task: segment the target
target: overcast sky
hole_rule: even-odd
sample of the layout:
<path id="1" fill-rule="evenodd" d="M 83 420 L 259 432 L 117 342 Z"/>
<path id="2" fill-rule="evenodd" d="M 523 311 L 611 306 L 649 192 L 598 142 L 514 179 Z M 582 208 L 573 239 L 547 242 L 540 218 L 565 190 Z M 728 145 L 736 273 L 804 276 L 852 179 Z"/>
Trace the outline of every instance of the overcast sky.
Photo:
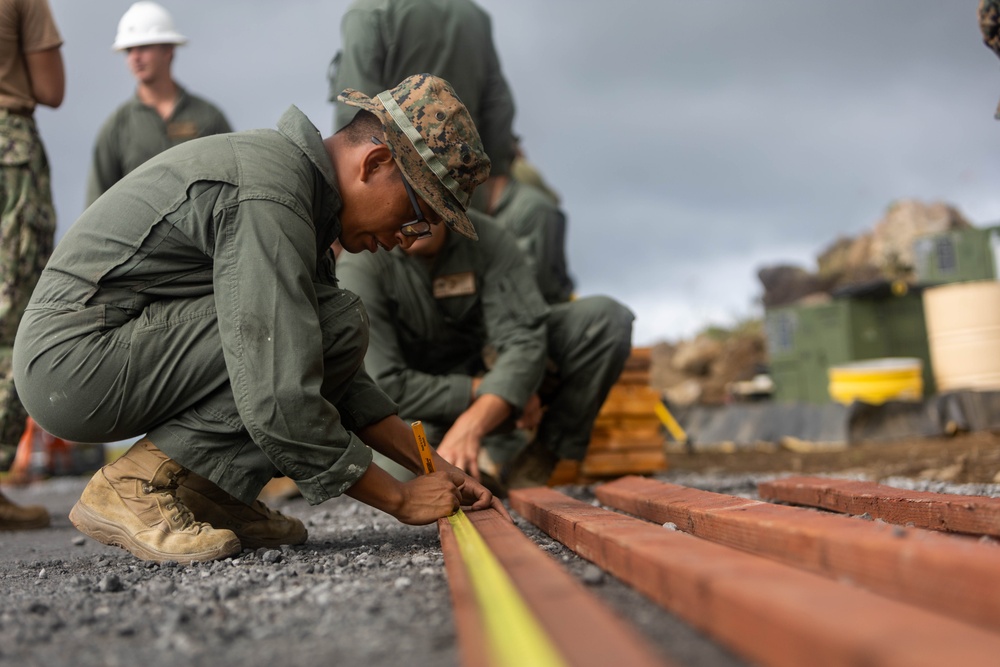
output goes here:
<path id="1" fill-rule="evenodd" d="M 759 312 L 758 268 L 785 261 L 813 269 L 816 254 L 836 238 L 870 229 L 894 199 L 943 200 L 955 205 L 976 225 L 1000 223 L 1000 123 L 992 118 L 1000 93 L 1000 62 L 981 42 L 976 21 L 977 0 L 714 0 L 481 0 L 493 17 L 495 42 L 518 108 L 515 124 L 529 157 L 562 195 L 569 220 L 568 258 L 581 295 L 608 293 L 630 306 L 637 315 L 634 342 L 638 345 L 690 336 L 711 323 L 724 325 Z M 163 0 L 189 44 L 178 50 L 173 74 L 184 87 L 220 105 L 236 130 L 273 126 L 289 104 L 297 104 L 325 135 L 331 131 L 332 108 L 327 101 L 326 68 L 340 44 L 339 20 L 349 2 L 309 0 Z M 68 79 L 66 100 L 60 110 L 41 109 L 37 114 L 52 166 L 60 237 L 82 211 L 91 146 L 100 124 L 135 88 L 122 56 L 110 50 L 119 19 L 131 1 L 50 0 L 63 36 Z"/>

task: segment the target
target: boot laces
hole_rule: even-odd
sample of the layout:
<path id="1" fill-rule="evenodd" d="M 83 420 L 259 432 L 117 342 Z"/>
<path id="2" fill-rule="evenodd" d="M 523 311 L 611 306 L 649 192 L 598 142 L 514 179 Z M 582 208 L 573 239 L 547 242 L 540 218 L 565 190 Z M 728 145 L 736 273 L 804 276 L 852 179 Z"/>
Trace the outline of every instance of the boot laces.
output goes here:
<path id="1" fill-rule="evenodd" d="M 184 479 L 187 475 L 187 470 L 177 471 L 167 471 L 168 484 L 158 488 L 149 483 L 144 482 L 142 488 L 145 493 L 153 493 L 158 492 L 170 499 L 163 506 L 166 511 L 171 512 L 169 517 L 171 522 L 179 525 L 180 530 L 192 530 L 196 533 L 200 532 L 207 524 L 197 521 L 193 513 L 181 500 L 176 497 L 176 488 Z"/>
<path id="2" fill-rule="evenodd" d="M 196 520 L 192 511 L 183 503 L 173 496 L 172 501 L 164 505 L 165 509 L 172 512 L 170 519 L 175 523 L 179 523 L 181 530 L 193 529 L 196 533 L 201 531 L 205 524 Z"/>

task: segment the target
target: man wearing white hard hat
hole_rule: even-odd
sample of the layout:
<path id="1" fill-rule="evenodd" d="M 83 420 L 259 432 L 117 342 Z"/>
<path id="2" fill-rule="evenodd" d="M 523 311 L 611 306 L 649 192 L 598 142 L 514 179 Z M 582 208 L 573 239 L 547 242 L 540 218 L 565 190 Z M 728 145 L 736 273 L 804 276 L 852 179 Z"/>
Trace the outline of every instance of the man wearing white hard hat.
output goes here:
<path id="1" fill-rule="evenodd" d="M 210 102 L 189 93 L 172 78 L 171 69 L 175 47 L 186 43 L 187 39 L 176 31 L 172 18 L 164 8 L 155 2 L 141 1 L 133 4 L 120 19 L 113 50 L 126 52 L 127 65 L 138 83 L 135 96 L 120 106 L 103 125 L 96 140 L 87 187 L 87 206 L 91 204 L 117 181 L 150 158 L 171 147 L 190 139 L 233 131 L 223 113 Z"/>

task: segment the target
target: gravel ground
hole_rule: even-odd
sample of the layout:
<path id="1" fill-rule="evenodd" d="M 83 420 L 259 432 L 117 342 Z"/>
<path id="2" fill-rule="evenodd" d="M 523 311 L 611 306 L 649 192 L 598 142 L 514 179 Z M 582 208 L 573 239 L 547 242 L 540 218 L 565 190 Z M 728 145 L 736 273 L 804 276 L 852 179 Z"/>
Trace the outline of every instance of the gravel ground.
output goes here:
<path id="1" fill-rule="evenodd" d="M 18 503 L 45 505 L 53 515 L 53 525 L 47 530 L 0 534 L 0 664 L 54 667 L 90 667 L 238 664 L 242 667 L 320 664 L 380 666 L 457 664 L 458 653 L 444 563 L 435 526 L 406 527 L 388 516 L 344 497 L 313 508 L 300 499 L 278 504 L 279 509 L 303 519 L 311 534 L 306 544 L 298 547 L 253 550 L 223 561 L 183 566 L 139 561 L 120 549 L 107 547 L 79 534 L 66 518 L 86 480 L 57 478 L 22 488 L 5 487 L 4 492 Z M 743 664 L 696 631 L 518 518 L 519 527 L 619 614 L 635 625 L 665 655 L 681 665 L 723 667 Z M 593 498 L 585 486 L 566 489 L 581 500 Z"/>
<path id="2" fill-rule="evenodd" d="M 3 489 L 17 503 L 46 505 L 54 519 L 50 529 L 0 535 L 0 664 L 54 667 L 74 667 L 239 665 L 243 667 L 322 664 L 379 666 L 444 666 L 457 664 L 458 652 L 445 569 L 435 526 L 407 527 L 382 513 L 343 497 L 313 508 L 300 499 L 278 503 L 278 508 L 305 521 L 311 536 L 301 547 L 251 551 L 224 561 L 186 566 L 148 563 L 84 537 L 70 525 L 67 515 L 87 480 L 56 478 L 24 487 Z M 670 455 L 672 469 L 659 477 L 664 481 L 755 499 L 757 482 L 794 472 L 878 480 L 895 486 L 928 491 L 1000 496 L 1000 473 L 1000 436 L 988 434 L 953 440 L 854 447 L 840 454 L 752 453 L 721 455 Z M 640 630 L 663 656 L 688 667 L 733 667 L 744 664 L 696 631 L 514 515 L 520 528 L 610 607 Z M 561 487 L 577 499 L 595 503 L 591 486 Z"/>

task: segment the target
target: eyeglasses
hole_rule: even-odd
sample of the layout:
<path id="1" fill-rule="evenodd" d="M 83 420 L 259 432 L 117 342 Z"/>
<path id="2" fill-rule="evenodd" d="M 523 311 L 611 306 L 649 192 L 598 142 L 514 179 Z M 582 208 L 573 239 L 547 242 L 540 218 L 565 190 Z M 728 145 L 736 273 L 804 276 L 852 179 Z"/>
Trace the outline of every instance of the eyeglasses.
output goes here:
<path id="1" fill-rule="evenodd" d="M 431 225 L 426 219 L 422 210 L 419 205 L 416 194 L 406 179 L 401 170 L 399 170 L 399 174 L 415 214 L 415 220 L 404 224 L 400 228 L 400 232 L 405 236 L 414 237 L 418 240 L 428 238 L 432 236 Z M 375 145 L 381 145 L 384 143 L 372 135 L 371 140 Z"/>

